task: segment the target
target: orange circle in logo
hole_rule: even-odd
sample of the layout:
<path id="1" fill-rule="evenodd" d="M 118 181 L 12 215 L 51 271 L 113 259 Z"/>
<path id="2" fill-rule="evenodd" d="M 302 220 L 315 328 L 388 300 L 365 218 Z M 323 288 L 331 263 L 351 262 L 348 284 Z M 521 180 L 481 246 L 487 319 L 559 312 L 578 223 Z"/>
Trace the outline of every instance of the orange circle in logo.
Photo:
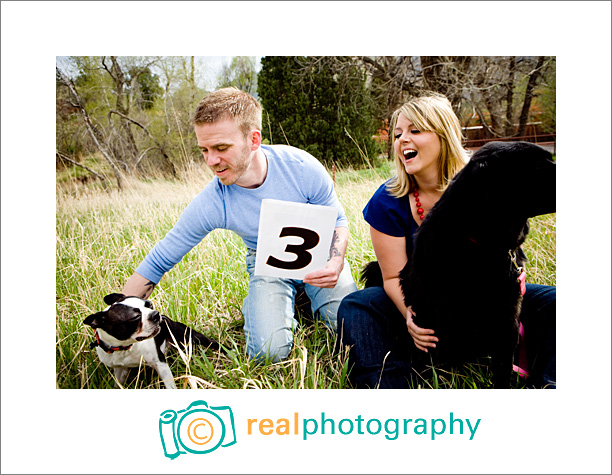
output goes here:
<path id="1" fill-rule="evenodd" d="M 204 445 L 208 443 L 212 440 L 214 432 L 212 424 L 206 419 L 202 418 L 198 418 L 191 421 L 188 427 L 187 434 L 190 440 L 195 444 L 200 445 Z M 205 433 L 209 432 L 209 435 L 201 436 L 197 433 L 199 428 L 205 431 Z"/>

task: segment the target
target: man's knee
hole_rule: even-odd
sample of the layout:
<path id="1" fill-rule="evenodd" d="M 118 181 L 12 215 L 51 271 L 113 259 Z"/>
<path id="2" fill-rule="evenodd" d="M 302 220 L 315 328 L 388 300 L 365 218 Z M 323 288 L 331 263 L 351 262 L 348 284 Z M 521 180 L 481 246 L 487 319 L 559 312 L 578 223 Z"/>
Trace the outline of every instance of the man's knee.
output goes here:
<path id="1" fill-rule="evenodd" d="M 292 333 L 288 330 L 275 332 L 271 337 L 266 339 L 262 337 L 249 338 L 247 335 L 247 353 L 250 358 L 260 362 L 278 362 L 287 359 L 292 349 L 293 343 Z"/>

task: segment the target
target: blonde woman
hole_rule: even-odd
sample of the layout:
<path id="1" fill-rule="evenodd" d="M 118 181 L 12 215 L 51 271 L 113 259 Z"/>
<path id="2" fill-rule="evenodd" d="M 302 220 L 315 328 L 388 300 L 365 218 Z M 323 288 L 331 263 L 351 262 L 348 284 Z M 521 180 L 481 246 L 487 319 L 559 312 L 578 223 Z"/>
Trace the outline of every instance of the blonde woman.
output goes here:
<path id="1" fill-rule="evenodd" d="M 343 300 L 338 313 L 338 331 L 342 338 L 341 344 L 350 346 L 349 361 L 352 368 L 350 378 L 356 387 L 404 388 L 412 386 L 413 369 L 410 356 L 416 349 L 427 352 L 429 348 L 435 348 L 438 339 L 432 330 L 420 328 L 413 323 L 413 311 L 405 305 L 399 281 L 399 274 L 406 264 L 412 251 L 414 234 L 431 209 L 441 196 L 453 177 L 468 162 L 468 156 L 462 145 L 462 133 L 460 123 L 446 97 L 436 94 L 429 94 L 409 101 L 395 112 L 390 125 L 390 132 L 394 138 L 394 157 L 396 168 L 396 176 L 380 186 L 363 210 L 364 219 L 369 223 L 373 247 L 382 273 L 382 286 L 368 288 L 350 295 Z M 528 314 L 532 307 L 539 320 L 532 333 L 543 333 L 540 346 L 548 348 L 541 351 L 540 368 L 534 372 L 542 376 L 541 385 L 554 386 L 555 366 L 554 334 L 556 291 L 554 287 L 539 286 L 528 284 L 524 302 Z M 521 321 L 536 321 L 523 311 Z"/>

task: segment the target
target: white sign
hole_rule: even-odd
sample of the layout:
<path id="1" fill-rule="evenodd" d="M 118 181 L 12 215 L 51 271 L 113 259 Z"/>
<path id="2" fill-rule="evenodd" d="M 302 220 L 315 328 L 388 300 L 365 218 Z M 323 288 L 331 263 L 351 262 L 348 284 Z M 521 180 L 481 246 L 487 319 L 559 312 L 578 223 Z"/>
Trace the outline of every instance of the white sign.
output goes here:
<path id="1" fill-rule="evenodd" d="M 298 203 L 269 199 L 263 199 L 261 209 L 255 270 L 255 275 L 297 279 L 302 280 L 306 274 L 324 268 L 327 262 L 338 212 L 336 207 Z"/>

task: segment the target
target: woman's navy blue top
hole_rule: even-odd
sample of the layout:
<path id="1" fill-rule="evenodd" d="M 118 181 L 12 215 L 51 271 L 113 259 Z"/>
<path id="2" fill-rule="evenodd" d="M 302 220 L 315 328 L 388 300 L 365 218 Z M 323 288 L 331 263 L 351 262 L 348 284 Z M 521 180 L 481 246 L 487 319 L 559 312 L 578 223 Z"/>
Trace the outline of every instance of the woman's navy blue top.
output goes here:
<path id="1" fill-rule="evenodd" d="M 413 217 L 410 206 L 409 195 L 399 198 L 392 196 L 386 188 L 390 180 L 381 185 L 368 202 L 363 211 L 364 218 L 373 228 L 382 233 L 395 237 L 406 237 L 406 246 L 407 254 L 410 255 L 412 251 L 414 234 L 418 230 L 418 226 Z"/>

